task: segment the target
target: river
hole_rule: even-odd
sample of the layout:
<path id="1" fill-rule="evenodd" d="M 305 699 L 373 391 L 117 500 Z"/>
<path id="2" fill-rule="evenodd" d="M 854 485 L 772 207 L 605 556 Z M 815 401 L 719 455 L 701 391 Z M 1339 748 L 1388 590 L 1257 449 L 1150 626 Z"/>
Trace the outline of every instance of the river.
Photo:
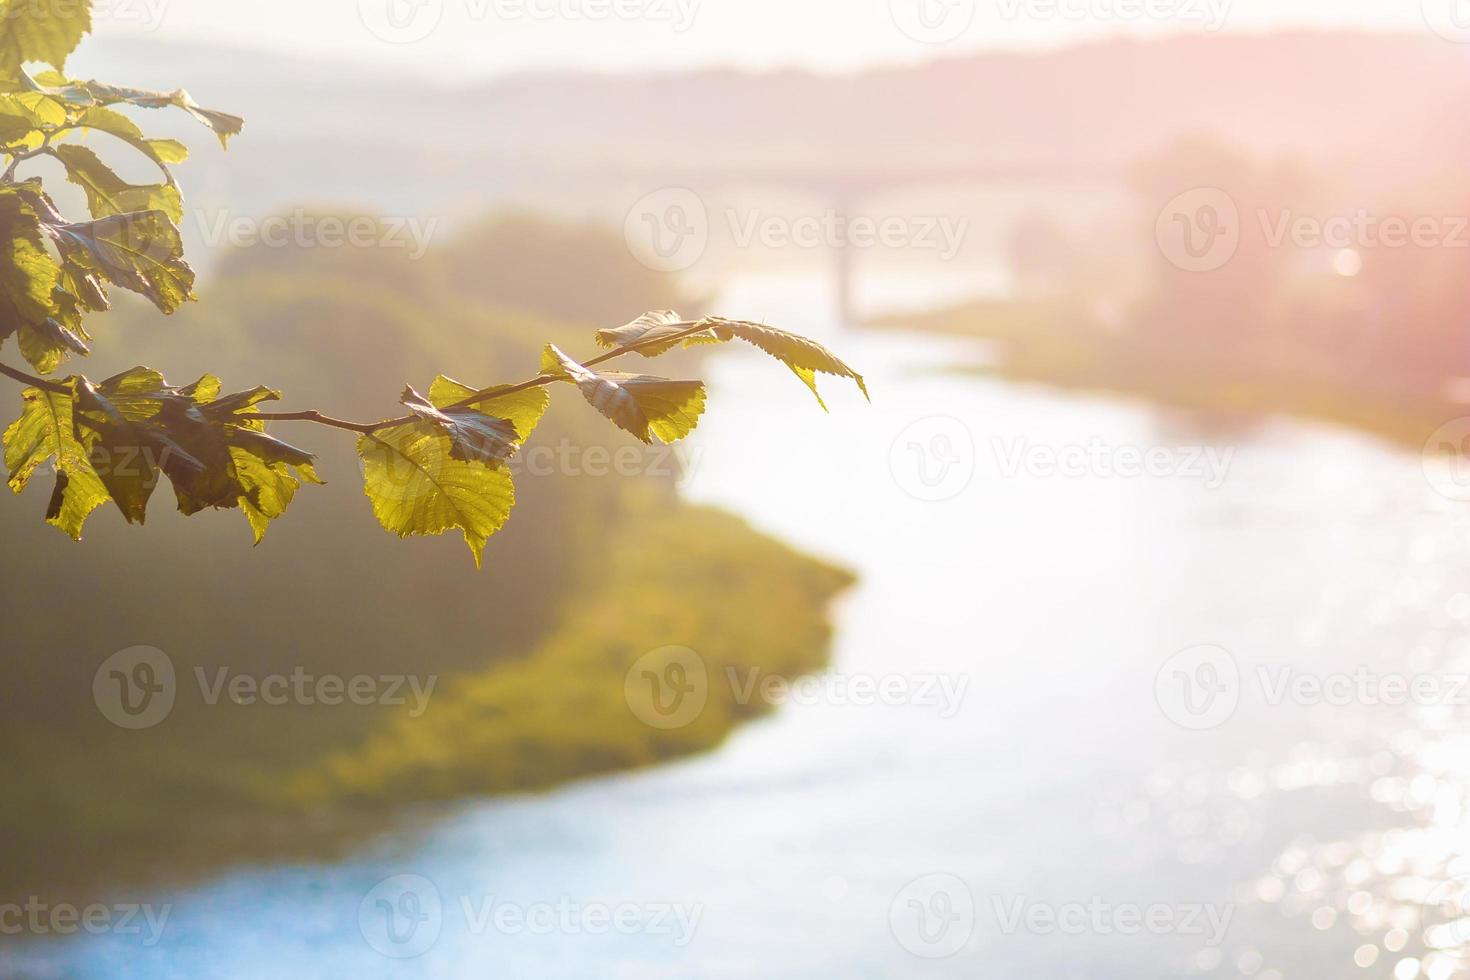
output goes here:
<path id="1" fill-rule="evenodd" d="M 977 978 L 1349 977 L 1446 980 L 1464 974 L 1441 883 L 1465 871 L 1466 711 L 1452 690 L 1470 655 L 1466 507 L 1437 494 L 1418 457 L 1353 434 L 1286 421 L 1222 428 L 1115 400 L 1066 394 L 943 369 L 984 362 L 984 350 L 952 340 L 838 330 L 825 286 L 807 279 L 751 278 L 728 290 L 718 307 L 820 335 L 868 374 L 873 405 L 832 382 L 825 416 L 785 370 L 751 351 L 710 359 L 711 397 L 686 495 L 742 514 L 760 529 L 857 570 L 862 582 L 839 605 L 831 674 L 705 757 L 531 797 L 478 801 L 405 817 L 403 826 L 342 863 L 245 868 L 148 900 L 169 915 L 160 936 L 110 934 L 31 944 L 9 962 L 18 977 L 269 978 Z M 1394 698 L 1385 679 L 1402 676 L 1436 686 L 1436 697 Z"/>

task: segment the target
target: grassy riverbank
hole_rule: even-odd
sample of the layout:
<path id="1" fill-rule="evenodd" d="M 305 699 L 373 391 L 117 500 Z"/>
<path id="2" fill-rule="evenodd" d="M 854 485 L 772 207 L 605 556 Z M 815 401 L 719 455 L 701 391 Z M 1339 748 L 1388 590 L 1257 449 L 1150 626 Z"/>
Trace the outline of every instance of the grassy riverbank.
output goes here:
<path id="1" fill-rule="evenodd" d="M 1467 411 L 1428 385 L 1417 390 L 1409 386 L 1387 386 L 1369 374 L 1346 374 L 1329 364 L 1315 365 L 1308 359 L 1291 359 L 1289 368 L 1242 362 L 1228 350 L 1203 351 L 1181 346 L 1173 349 L 1123 331 L 1107 331 L 1084 312 L 1063 302 L 985 300 L 931 313 L 877 322 L 882 328 L 920 330 L 988 341 L 994 345 L 994 361 L 962 370 L 1062 388 L 1134 398 L 1193 413 L 1221 424 L 1247 424 L 1270 414 L 1288 415 L 1349 428 L 1418 451 L 1437 427 Z"/>
<path id="2" fill-rule="evenodd" d="M 10 555 L 26 567 L 0 595 L 7 633 L 0 669 L 0 827 L 0 890 L 66 890 L 76 900 L 135 881 L 186 878 L 235 861 L 332 854 L 399 820 L 400 808 L 461 797 L 531 790 L 709 749 L 757 710 L 717 694 L 687 727 L 663 730 L 640 722 L 624 698 L 624 677 L 638 657 L 668 645 L 692 648 L 715 670 L 728 665 L 794 676 L 820 670 L 827 659 L 829 606 L 851 578 L 756 532 L 735 518 L 680 501 L 676 458 L 656 447 L 646 453 L 571 391 L 560 391 L 527 450 L 549 449 L 550 468 L 516 470 L 517 503 L 509 525 L 491 541 L 479 573 L 458 537 L 400 540 L 379 528 L 366 501 L 351 439 L 326 430 L 277 429 L 317 454 L 327 486 L 306 488 L 257 549 L 239 513 L 213 512 L 184 521 L 157 498 L 144 531 L 100 511 L 76 545 L 39 521 L 45 493 L 5 501 L 0 516 Z M 676 286 L 634 265 L 618 237 L 550 226 L 529 237 L 520 218 L 506 229 L 486 228 L 419 264 L 374 252 L 232 257 L 205 289 L 204 303 L 166 321 L 136 309 L 119 311 L 84 370 L 98 376 L 134 356 L 182 383 L 209 369 L 240 388 L 263 381 L 286 391 L 284 410 L 318 408 L 345 417 L 382 417 L 406 382 L 421 387 L 442 370 L 477 386 L 533 375 L 546 340 L 583 353 L 596 327 L 657 307 L 686 305 Z M 166 652 L 177 676 L 177 701 L 161 724 L 136 732 L 111 725 L 93 698 L 93 676 L 112 653 L 142 644 Z M 496 268 L 509 249 L 522 266 L 533 243 L 554 279 L 464 277 L 465 269 Z M 312 695 L 274 703 L 228 686 L 301 675 Z M 384 698 L 332 704 L 316 696 L 318 679 L 368 683 Z M 608 322 L 577 320 L 562 279 L 578 280 L 577 304 L 607 293 Z M 637 466 L 593 467 L 591 454 L 629 450 L 639 449 Z M 698 370 L 687 358 L 669 371 Z"/>

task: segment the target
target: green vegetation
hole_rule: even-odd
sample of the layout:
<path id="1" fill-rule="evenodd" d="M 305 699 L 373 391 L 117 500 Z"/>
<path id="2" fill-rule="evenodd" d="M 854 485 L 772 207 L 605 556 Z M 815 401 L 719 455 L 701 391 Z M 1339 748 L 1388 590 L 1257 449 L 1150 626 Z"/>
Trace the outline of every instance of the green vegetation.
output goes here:
<path id="1" fill-rule="evenodd" d="M 1190 140 L 1138 164 L 1133 175 L 1139 212 L 1131 227 L 1149 230 L 1140 263 L 1118 262 L 1115 234 L 1076 241 L 1052 223 L 1040 219 L 1017 231 L 1011 263 L 1020 287 L 1015 298 L 969 304 L 904 321 L 903 325 L 995 341 L 997 373 L 1011 379 L 1131 395 L 1198 413 L 1212 424 L 1240 425 L 1276 412 L 1348 426 L 1419 451 L 1446 420 L 1463 415 L 1470 357 L 1463 335 L 1470 307 L 1464 289 L 1466 252 L 1427 241 L 1381 248 L 1369 234 L 1343 239 L 1354 247 L 1308 246 L 1272 229 L 1293 216 L 1340 214 L 1327 181 L 1302 172 L 1300 166 L 1257 160 L 1211 143 Z M 1235 213 L 1235 234 L 1204 269 L 1180 259 L 1194 239 L 1201 213 L 1160 214 L 1202 187 L 1226 197 Z M 1431 213 L 1405 203 L 1424 193 L 1458 201 L 1460 181 L 1446 173 L 1452 190 L 1421 188 L 1391 189 L 1367 211 L 1354 195 L 1354 212 L 1392 214 Z M 1177 234 L 1182 226 L 1189 241 L 1173 241 L 1164 230 Z"/>
<path id="2" fill-rule="evenodd" d="M 508 521 L 517 496 L 507 464 L 531 435 L 547 405 L 542 388 L 561 382 L 574 384 L 593 407 L 646 443 L 678 441 L 694 430 L 705 404 L 704 384 L 592 369 L 629 353 L 653 358 L 682 346 L 744 340 L 782 361 L 815 392 L 816 372 L 863 380 L 821 345 L 765 325 L 710 318 L 687 321 L 669 311 L 656 311 L 598 338 L 616 337 L 608 352 L 581 363 L 548 346 L 535 376 L 519 384 L 465 385 L 439 375 L 425 397 L 407 386 L 399 399 L 408 414 L 369 422 L 348 422 L 313 409 L 290 413 L 261 411 L 282 393 L 265 385 L 223 396 L 221 379 L 207 373 L 188 386 L 172 387 L 156 369 L 136 366 L 96 384 L 79 374 L 54 382 L 3 365 L 0 372 L 26 383 L 23 417 L 3 433 L 10 488 L 19 495 L 42 465 L 54 462 L 55 478 L 45 520 L 78 541 L 90 514 L 111 500 L 129 523 L 144 523 L 152 493 L 166 475 L 185 517 L 211 509 L 240 509 L 260 542 L 270 523 L 284 515 L 303 483 L 318 483 L 314 455 L 265 433 L 268 421 L 306 422 L 356 433 L 366 494 L 382 527 L 403 537 L 461 530 L 478 567 L 487 541 Z M 90 28 L 90 3 L 74 3 L 64 12 L 38 8 L 8 10 L 0 31 L 0 149 L 8 164 L 0 179 L 0 218 L 10 247 L 0 267 L 0 343 L 14 334 L 23 357 L 42 375 L 52 374 L 73 356 L 91 353 L 84 319 L 109 309 L 108 285 L 143 295 L 168 315 L 192 299 L 196 275 L 183 256 L 183 198 L 170 167 L 187 159 L 187 150 L 175 141 L 151 140 L 116 107 L 182 109 L 215 131 L 223 147 L 244 128 L 242 118 L 202 108 L 183 90 L 166 94 L 69 79 L 63 72 L 68 57 Z M 162 184 L 129 184 L 86 146 L 63 142 L 95 131 L 114 137 L 146 158 L 163 174 Z M 85 196 L 91 222 L 66 220 L 40 179 L 18 179 L 19 165 L 40 158 L 55 159 Z M 527 228 L 511 242 L 490 237 L 523 261 L 537 241 Z M 32 63 L 46 63 L 56 70 L 30 74 Z M 523 290 L 507 290 L 513 303 Z"/>
<path id="3" fill-rule="evenodd" d="M 185 92 L 153 93 L 66 78 L 65 59 L 90 27 L 88 3 L 14 7 L 0 25 L 0 218 L 10 249 L 0 261 L 0 344 L 11 337 L 34 371 L 49 376 L 76 354 L 150 362 L 95 383 L 80 374 L 55 381 L 0 364 L 0 373 L 29 385 L 3 443 L 16 494 L 49 468 L 56 475 L 44 519 L 89 548 L 56 549 L 11 507 L 0 514 L 15 573 L 0 596 L 7 656 L 0 661 L 1 884 L 18 887 L 101 886 L 132 874 L 171 875 L 234 859 L 348 845 L 392 806 L 475 793 L 530 789 L 711 747 L 746 713 L 719 699 L 684 732 L 646 730 L 623 702 L 623 672 L 641 653 L 674 643 L 703 650 L 710 661 L 798 673 L 820 668 L 827 639 L 825 608 L 847 577 L 761 537 L 728 517 L 681 505 L 666 444 L 690 435 L 707 401 L 703 383 L 611 373 L 599 365 L 634 354 L 694 365 L 685 348 L 743 340 L 783 362 L 815 393 L 818 372 L 864 381 L 820 345 L 761 324 L 657 312 L 601 333 L 587 317 L 641 292 L 639 307 L 685 298 L 667 278 L 622 274 L 631 261 L 619 240 L 521 217 L 488 223 L 423 263 L 371 248 L 325 256 L 294 249 L 222 262 L 206 318 L 184 311 L 196 288 L 177 226 L 184 202 L 170 168 L 187 157 L 180 143 L 148 139 L 123 109 L 180 108 L 214 130 L 224 145 L 243 121 L 199 106 Z M 157 724 L 135 731 L 113 724 L 93 690 L 108 655 L 141 644 L 164 651 L 177 681 L 177 702 Z M 262 384 L 229 395 L 220 375 L 271 374 L 337 411 L 380 412 L 381 392 L 433 377 L 424 393 L 404 387 L 397 419 L 349 423 L 304 406 L 265 413 L 282 391 Z M 319 456 L 266 434 L 268 422 L 308 422 L 357 435 L 357 453 Z M 130 184 L 76 139 L 99 132 L 133 148 L 162 173 L 161 184 Z M 461 530 L 477 561 L 496 535 L 485 573 L 470 577 L 433 541 L 410 549 L 368 529 L 373 519 L 401 537 Z M 39 179 L 20 179 L 19 166 L 42 157 L 63 166 L 92 220 L 68 221 Z M 111 307 L 108 286 L 145 296 L 157 311 L 123 305 L 112 319 L 129 328 L 94 340 L 82 321 Z M 435 371 L 445 359 L 467 373 L 536 372 L 519 385 L 464 385 Z M 164 476 L 194 528 L 147 511 Z M 569 384 L 618 429 L 547 396 Z M 401 693 L 343 703 L 341 692 L 361 678 Z M 294 684 L 295 677 L 333 678 L 336 704 Z M 251 551 L 290 509 L 296 534 Z M 632 447 L 634 464 L 609 471 L 587 461 Z M 219 524 L 214 511 L 243 510 L 251 533 Z M 564 353 L 596 339 L 607 351 L 580 361 Z M 525 490 L 520 520 L 500 534 L 517 494 Z M 87 519 L 111 500 L 123 522 Z M 524 462 L 535 448 L 552 450 L 549 467 Z M 277 678 L 296 694 L 262 696 Z M 200 380 L 171 386 L 164 371 Z M 152 516 L 148 536 L 126 530 Z"/>
<path id="4" fill-rule="evenodd" d="M 293 534 L 272 536 L 259 546 L 227 516 L 155 521 L 142 537 L 116 518 L 94 521 L 87 548 L 49 548 L 50 531 L 14 507 L 0 510 L 0 528 L 29 569 L 0 598 L 11 656 L 0 661 L 1 823 L 8 829 L 0 867 L 27 887 L 146 874 L 186 874 L 224 861 L 329 852 L 381 827 L 394 807 L 432 799 L 539 788 L 711 748 L 758 708 L 715 698 L 688 728 L 661 732 L 639 722 L 624 701 L 623 675 L 638 656 L 666 645 L 690 646 L 718 673 L 726 663 L 795 677 L 822 668 L 828 643 L 827 607 L 850 579 L 752 531 L 734 518 L 678 502 L 676 457 L 605 425 L 580 405 L 559 400 L 547 410 L 514 474 L 528 492 L 518 518 L 489 544 L 483 573 L 469 574 L 446 539 L 405 548 L 389 536 L 372 533 L 351 453 L 327 454 L 320 463 L 321 488 L 292 508 Z M 210 302 L 166 320 L 137 303 L 116 311 L 134 348 L 179 374 L 203 357 L 236 371 L 269 370 L 270 355 L 239 336 L 245 323 L 294 339 L 302 355 L 274 369 L 286 376 L 316 374 L 313 395 L 353 408 L 395 375 L 428 370 L 445 348 L 466 351 L 484 364 L 533 362 L 545 336 L 562 343 L 592 331 L 439 289 L 446 264 L 498 259 L 479 236 L 456 241 L 419 263 L 382 250 L 343 263 L 339 254 L 297 252 L 290 277 L 234 255 L 208 289 Z M 207 703 L 196 670 L 212 685 L 225 675 L 410 676 L 434 686 L 426 710 L 416 714 L 408 686 L 403 706 Z M 92 676 L 106 656 L 138 643 L 163 649 L 175 664 L 180 691 L 171 715 L 156 728 L 127 732 L 107 723 L 91 699 Z M 637 454 L 635 472 L 581 465 L 596 452 Z M 88 590 L 88 616 L 72 615 L 66 597 L 86 583 L 107 583 Z M 680 301 L 676 284 L 663 281 L 657 299 Z M 622 245 L 607 239 L 606 262 Z"/>
<path id="5" fill-rule="evenodd" d="M 1108 331 L 1092 321 L 1084 310 L 1056 302 L 988 300 L 881 324 L 891 328 L 914 329 L 986 340 L 995 343 L 995 363 L 964 369 L 1011 380 L 1140 399 L 1197 414 L 1204 420 L 1227 426 L 1249 424 L 1269 413 L 1290 415 L 1363 431 L 1418 452 L 1433 429 L 1464 411 L 1433 389 L 1384 391 L 1334 371 L 1331 364 L 1300 363 L 1278 371 L 1238 370 L 1225 355 L 1201 356 L 1197 352 L 1168 350 L 1126 334 Z"/>

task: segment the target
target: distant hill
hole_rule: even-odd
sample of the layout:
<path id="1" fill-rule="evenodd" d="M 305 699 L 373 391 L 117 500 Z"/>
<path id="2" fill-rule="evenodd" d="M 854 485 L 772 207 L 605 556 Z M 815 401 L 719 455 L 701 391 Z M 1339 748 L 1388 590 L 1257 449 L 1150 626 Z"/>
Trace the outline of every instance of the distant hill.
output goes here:
<path id="1" fill-rule="evenodd" d="M 520 75 L 466 87 L 450 87 L 292 56 L 101 38 L 85 48 L 73 67 L 79 73 L 135 84 L 188 87 L 201 101 L 244 114 L 250 123 L 227 162 L 197 138 L 201 151 L 186 173 L 186 189 L 250 213 L 302 200 L 451 213 L 521 196 L 530 188 L 589 199 L 664 175 L 697 185 L 700 175 L 797 170 L 821 176 L 847 171 L 982 166 L 1108 174 L 1184 135 L 1208 135 L 1258 153 L 1292 153 L 1320 171 L 1338 176 L 1372 175 L 1388 162 L 1405 181 L 1444 168 L 1446 153 L 1470 161 L 1462 120 L 1470 106 L 1470 48 L 1426 36 L 1294 33 L 1111 41 L 1049 52 L 987 54 L 843 76 L 722 70 L 645 76 Z M 403 180 L 405 172 L 437 174 L 437 181 Z"/>

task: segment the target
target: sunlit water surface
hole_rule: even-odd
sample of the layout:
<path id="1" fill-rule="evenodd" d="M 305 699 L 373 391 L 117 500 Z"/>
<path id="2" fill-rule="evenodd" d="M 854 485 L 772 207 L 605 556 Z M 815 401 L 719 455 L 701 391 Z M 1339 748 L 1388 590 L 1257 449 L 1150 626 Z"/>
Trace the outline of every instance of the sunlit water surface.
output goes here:
<path id="1" fill-rule="evenodd" d="M 819 334 L 868 373 L 873 405 L 831 381 L 827 416 L 779 365 L 742 350 L 709 360 L 713 394 L 686 493 L 744 515 L 761 529 L 857 570 L 862 582 L 838 607 L 832 690 L 861 677 L 910 691 L 890 704 L 856 705 L 831 694 L 788 705 L 706 757 L 536 797 L 473 802 L 411 822 L 344 863 L 245 869 L 149 901 L 173 906 L 160 943 L 113 935 L 31 945 L 9 959 L 16 977 L 232 978 L 326 977 L 869 978 L 1433 978 L 1461 977 L 1458 874 L 1470 872 L 1470 709 L 1454 678 L 1470 670 L 1470 527 L 1466 508 L 1435 493 L 1416 456 L 1355 435 L 1284 421 L 1237 429 L 1172 417 L 1138 406 L 941 371 L 985 358 L 965 343 L 837 330 L 823 283 L 761 278 L 728 290 L 718 308 Z M 1445 705 L 1387 705 L 1354 693 L 1340 706 L 1273 696 L 1280 678 L 1354 673 L 1435 680 Z M 485 905 L 627 908 L 629 928 L 498 928 L 476 920 Z M 373 921 L 380 911 L 413 912 L 377 883 L 400 874 L 431 882 L 443 911 L 398 947 Z M 1104 460 L 1161 447 L 1172 461 L 1150 476 L 1121 475 L 1098 463 L 1070 476 L 1047 470 L 1046 455 L 1072 446 Z M 1240 674 L 1232 687 L 1215 652 L 1177 654 L 1203 645 L 1226 652 Z M 1129 921 L 1128 906 L 1172 919 L 1153 929 Z M 947 706 L 927 685 L 947 683 L 964 698 Z M 1209 448 L 1229 466 L 1209 470 L 1191 447 Z M 1071 920 L 1049 928 L 1046 909 Z"/>

